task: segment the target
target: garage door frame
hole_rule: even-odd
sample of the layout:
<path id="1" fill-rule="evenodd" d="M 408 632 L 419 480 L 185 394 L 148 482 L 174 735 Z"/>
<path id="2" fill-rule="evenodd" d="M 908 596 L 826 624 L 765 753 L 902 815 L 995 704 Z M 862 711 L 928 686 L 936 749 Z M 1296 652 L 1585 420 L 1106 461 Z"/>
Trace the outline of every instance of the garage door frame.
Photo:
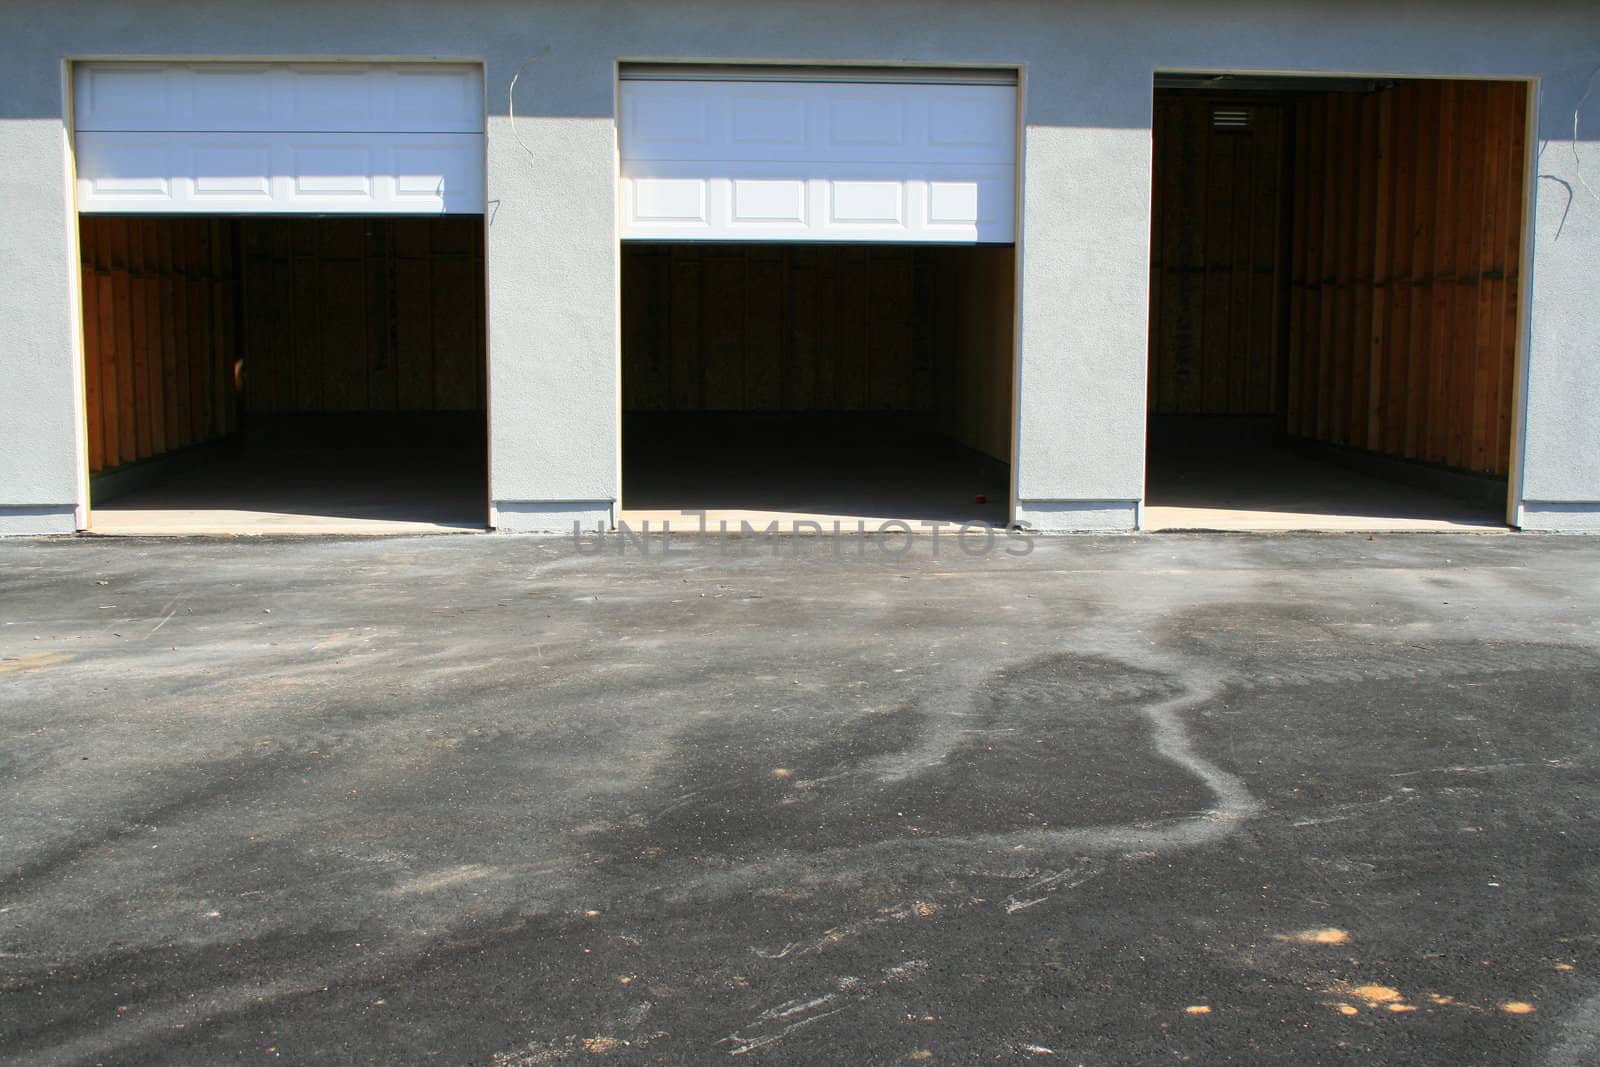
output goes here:
<path id="1" fill-rule="evenodd" d="M 59 68 L 63 126 L 62 137 L 64 201 L 68 206 L 68 294 L 73 326 L 71 334 L 76 462 L 76 500 L 74 520 L 77 531 L 87 531 L 92 523 L 90 491 L 85 334 L 78 194 L 76 104 L 74 90 L 76 69 L 81 65 L 100 63 L 191 63 L 262 64 L 275 63 L 338 64 L 342 63 L 465 66 L 477 69 L 483 92 L 481 104 L 482 130 L 478 153 L 481 201 L 488 206 L 488 72 L 484 56 L 411 55 L 211 54 L 122 55 L 110 53 L 82 53 L 62 57 Z M 492 377 L 488 372 L 492 349 L 485 331 L 484 380 L 486 422 L 492 406 Z M 493 526 L 492 485 L 484 485 L 484 513 L 486 524 Z M 488 254 L 484 255 L 484 322 L 489 322 Z M 485 432 L 486 468 L 492 472 L 493 433 Z M 486 209 L 480 216 L 487 246 L 489 213 Z"/>
<path id="2" fill-rule="evenodd" d="M 613 348 L 615 394 L 613 431 L 616 441 L 614 476 L 618 494 L 613 506 L 613 523 L 627 504 L 623 498 L 622 415 L 622 302 L 620 246 L 623 242 L 621 134 L 623 71 L 649 67 L 664 71 L 717 68 L 730 72 L 748 72 L 776 79 L 785 73 L 836 74 L 848 78 L 871 74 L 872 78 L 913 80 L 932 71 L 948 71 L 974 75 L 998 75 L 1006 79 L 1014 91 L 1012 194 L 1012 267 L 1013 273 L 1010 417 L 1009 477 L 1006 527 L 1015 527 L 1019 513 L 1019 471 L 1021 415 L 1022 304 L 1026 240 L 1024 213 L 1028 80 L 1027 64 L 993 63 L 944 63 L 937 65 L 891 61 L 819 63 L 802 59 L 701 59 L 692 61 L 639 55 L 618 57 L 613 68 L 614 110 L 618 125 L 616 220 L 615 238 L 620 251 L 614 262 L 615 322 Z"/>
<path id="3" fill-rule="evenodd" d="M 1521 82 L 1527 85 L 1521 213 L 1517 221 L 1520 239 L 1520 281 L 1518 286 L 1510 422 L 1510 458 L 1503 520 L 1513 529 L 1523 528 L 1523 486 L 1525 481 L 1528 414 L 1529 358 L 1532 338 L 1535 255 L 1535 219 L 1539 182 L 1540 77 L 1523 74 L 1481 72 L 1450 74 L 1362 70 L 1309 70 L 1290 66 L 1270 69 L 1249 69 L 1221 66 L 1195 67 L 1162 64 L 1153 74 L 1153 83 L 1164 75 L 1209 77 L 1280 78 L 1286 81 L 1305 79 L 1428 81 L 1478 81 Z M 1143 529 L 1147 482 L 1141 482 L 1136 529 Z M 1147 389 L 1142 409 L 1148 426 L 1149 404 Z M 1147 299 L 1147 332 L 1155 326 L 1149 315 Z"/>

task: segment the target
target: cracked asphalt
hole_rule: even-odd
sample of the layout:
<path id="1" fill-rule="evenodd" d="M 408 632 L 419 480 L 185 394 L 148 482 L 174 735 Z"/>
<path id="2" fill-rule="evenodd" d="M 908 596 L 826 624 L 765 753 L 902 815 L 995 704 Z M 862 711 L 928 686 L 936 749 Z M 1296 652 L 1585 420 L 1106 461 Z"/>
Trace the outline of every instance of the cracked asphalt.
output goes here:
<path id="1" fill-rule="evenodd" d="M 1600 1060 L 1600 538 L 1363 536 L 1040 538 L 1026 557 L 850 542 L 673 543 L 671 554 L 578 553 L 570 541 L 490 536 L 334 540 L 23 540 L 0 543 L 0 1060 L 30 1064 L 480 1064 L 1301 1063 L 1582 1064 Z"/>

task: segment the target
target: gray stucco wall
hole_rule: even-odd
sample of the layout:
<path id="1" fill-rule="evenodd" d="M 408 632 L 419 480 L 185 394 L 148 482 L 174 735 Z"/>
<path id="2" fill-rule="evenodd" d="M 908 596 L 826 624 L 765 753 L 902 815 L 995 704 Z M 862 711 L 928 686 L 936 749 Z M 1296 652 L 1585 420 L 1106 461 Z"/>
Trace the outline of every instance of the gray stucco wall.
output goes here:
<path id="1" fill-rule="evenodd" d="M 482 58 L 487 66 L 491 488 L 503 528 L 554 528 L 605 517 L 618 491 L 617 254 L 615 235 L 615 62 L 618 58 L 1019 64 L 1025 71 L 1020 306 L 1019 513 L 1039 528 L 1128 528 L 1143 494 L 1151 85 L 1156 68 L 1541 77 L 1525 472 L 1520 480 L 1531 526 L 1600 527 L 1600 358 L 1600 199 L 1584 188 L 1571 144 L 1573 111 L 1600 61 L 1600 21 L 1590 3 L 1365 2 L 1361 0 L 999 3 L 935 0 L 703 0 L 692 4 L 576 2 L 320 3 L 33 2 L 8 3 L 0 56 L 0 460 L 0 530 L 71 529 L 82 469 L 75 403 L 72 225 L 68 210 L 62 61 L 75 57 L 130 56 Z M 1600 94 L 1578 147 L 1593 186 L 1600 187 Z M 513 124 L 506 89 L 519 70 Z"/>

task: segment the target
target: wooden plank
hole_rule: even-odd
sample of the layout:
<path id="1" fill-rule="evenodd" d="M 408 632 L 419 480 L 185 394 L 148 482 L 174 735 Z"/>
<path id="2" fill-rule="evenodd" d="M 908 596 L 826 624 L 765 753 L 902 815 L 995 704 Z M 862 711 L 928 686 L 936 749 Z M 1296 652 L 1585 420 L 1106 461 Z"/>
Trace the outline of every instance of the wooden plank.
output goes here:
<path id="1" fill-rule="evenodd" d="M 215 373 L 216 347 L 211 313 L 209 285 L 204 275 L 210 254 L 210 236 L 205 219 L 186 219 L 185 275 L 184 280 L 190 349 L 191 416 L 193 440 L 197 443 L 212 439 L 217 433 L 217 413 L 212 402 L 212 385 Z"/>
<path id="2" fill-rule="evenodd" d="M 1209 109 L 1198 102 L 1183 112 L 1177 162 L 1182 200 L 1175 232 L 1175 246 L 1169 263 L 1176 320 L 1173 327 L 1171 365 L 1174 412 L 1199 411 L 1203 396 L 1206 273 L 1205 269 L 1206 193 L 1209 186 Z"/>
<path id="3" fill-rule="evenodd" d="M 432 410 L 434 406 L 433 319 L 431 269 L 425 253 L 420 256 L 396 256 L 393 267 L 394 360 L 396 371 L 396 404 L 399 411 L 416 412 Z"/>
<path id="4" fill-rule="evenodd" d="M 236 233 L 237 253 L 239 264 L 238 299 L 239 335 L 236 339 L 236 356 L 241 368 L 240 406 L 256 411 L 261 400 L 256 392 L 266 384 L 258 381 L 254 348 L 262 344 L 269 331 L 265 297 L 268 290 L 267 268 L 261 255 L 261 235 L 255 219 L 240 218 Z"/>
<path id="5" fill-rule="evenodd" d="M 911 411 L 910 355 L 911 341 L 911 276 L 909 251 L 904 248 L 888 247 L 871 250 L 868 268 L 868 290 L 870 294 L 867 323 L 867 335 L 870 354 L 866 404 L 873 411 Z"/>
<path id="6" fill-rule="evenodd" d="M 1396 151 L 1393 92 L 1385 91 L 1379 94 L 1376 103 L 1374 139 L 1376 154 L 1373 177 L 1373 238 L 1371 252 L 1371 288 L 1366 380 L 1367 384 L 1362 439 L 1364 447 L 1382 451 L 1384 439 L 1384 406 L 1387 394 L 1385 359 L 1390 321 L 1391 272 L 1398 221 L 1393 216 L 1395 175 L 1394 156 Z"/>
<path id="7" fill-rule="evenodd" d="M 135 298 L 142 339 L 143 371 L 142 435 L 148 433 L 148 455 L 163 452 L 170 448 L 166 423 L 167 407 L 165 393 L 166 381 L 164 356 L 165 344 L 162 334 L 161 277 L 164 270 L 162 230 L 164 221 L 156 217 L 137 220 L 140 228 L 141 278 Z"/>
<path id="8" fill-rule="evenodd" d="M 652 263 L 650 286 L 653 301 L 649 329 L 649 339 L 655 369 L 651 402 L 658 410 L 669 410 L 671 378 L 672 310 L 670 304 L 671 268 L 670 249 L 663 249 Z M 478 265 L 481 274 L 481 261 Z"/>
<path id="9" fill-rule="evenodd" d="M 842 410 L 839 391 L 841 353 L 838 338 L 837 290 L 839 257 L 836 250 L 830 249 L 827 254 L 819 255 L 818 264 L 816 329 L 820 359 L 816 365 L 816 410 Z"/>
<path id="10" fill-rule="evenodd" d="M 238 350 L 238 263 L 236 245 L 237 219 L 215 219 L 213 223 L 213 315 L 218 348 L 218 359 L 214 395 L 219 417 L 219 432 L 225 436 L 236 431 L 238 422 L 235 362 Z"/>
<path id="11" fill-rule="evenodd" d="M 191 442 L 191 399 L 188 386 L 186 315 L 181 312 L 182 292 L 180 269 L 183 244 L 181 233 L 182 220 L 165 220 L 160 232 L 159 251 L 160 261 L 159 296 L 162 345 L 164 418 L 166 425 L 166 442 L 169 449 L 181 448 Z"/>
<path id="12" fill-rule="evenodd" d="M 117 219 L 101 219 L 100 223 L 96 275 L 100 396 L 100 410 L 102 425 L 103 468 L 115 468 L 122 460 L 120 445 L 121 437 L 118 414 L 117 347 L 111 248 L 117 227 L 123 223 Z"/>
<path id="13" fill-rule="evenodd" d="M 674 246 L 670 251 L 668 292 L 669 336 L 668 372 L 669 382 L 669 410 L 694 410 L 703 404 L 701 338 L 701 316 L 703 308 L 703 285 L 701 251 L 697 246 Z"/>
<path id="14" fill-rule="evenodd" d="M 868 326 L 870 314 L 868 249 L 842 246 L 838 249 L 835 290 L 836 342 L 838 354 L 836 377 L 837 410 L 854 411 L 866 409 L 869 402 L 870 362 L 873 355 L 869 347 Z"/>
<path id="15" fill-rule="evenodd" d="M 1336 97 L 1326 102 L 1324 112 L 1326 119 L 1322 140 L 1324 154 L 1319 168 L 1322 230 L 1317 282 L 1319 314 L 1315 369 L 1310 377 L 1315 386 L 1310 406 L 1315 413 L 1311 435 L 1320 440 L 1330 440 L 1333 405 L 1334 375 L 1338 360 L 1334 349 L 1338 299 L 1336 290 L 1340 258 L 1345 232 L 1341 227 L 1341 160 L 1346 149 L 1347 124 L 1342 121 L 1340 99 Z"/>
<path id="16" fill-rule="evenodd" d="M 436 407 L 434 293 L 431 262 L 432 252 L 428 219 L 397 219 L 390 233 L 390 250 L 393 257 L 393 360 L 395 364 L 397 408 L 402 411 L 430 411 Z"/>
<path id="17" fill-rule="evenodd" d="M 745 305 L 743 410 L 768 412 L 782 410 L 784 338 L 786 328 L 783 289 L 783 266 L 782 249 L 770 246 L 752 246 L 745 249 L 746 269 L 744 296 Z"/>
<path id="18" fill-rule="evenodd" d="M 1272 152 L 1268 165 L 1260 169 L 1260 221 L 1258 225 L 1255 261 L 1257 306 L 1270 308 L 1270 312 L 1259 318 L 1261 333 L 1253 342 L 1262 354 L 1253 383 L 1253 412 L 1282 415 L 1283 362 L 1287 354 L 1282 343 L 1289 307 L 1285 294 L 1288 278 L 1284 245 L 1285 233 L 1284 218 L 1292 193 L 1285 187 L 1290 174 L 1287 164 L 1287 109 L 1280 105 L 1271 108 Z"/>
<path id="19" fill-rule="evenodd" d="M 1343 443 L 1343 419 L 1348 349 L 1350 278 L 1349 271 L 1353 256 L 1353 162 L 1357 149 L 1352 96 L 1342 93 L 1329 96 L 1330 133 L 1324 192 L 1330 202 L 1325 216 L 1331 223 L 1322 291 L 1326 321 L 1319 373 L 1317 437 L 1321 440 Z"/>
<path id="20" fill-rule="evenodd" d="M 296 367 L 296 271 L 293 251 L 294 227 L 299 225 L 297 220 L 272 219 L 267 246 L 271 264 L 271 297 L 273 308 L 270 352 L 264 353 L 270 360 L 272 373 L 273 411 L 286 412 L 295 410 L 297 390 Z"/>
<path id="21" fill-rule="evenodd" d="M 1257 211 L 1255 178 L 1264 149 L 1259 126 L 1261 108 L 1252 106 L 1253 125 L 1250 134 L 1235 137 L 1235 172 L 1231 196 L 1232 227 L 1229 236 L 1229 285 L 1230 301 L 1227 342 L 1228 363 L 1225 408 L 1226 413 L 1241 414 L 1248 411 L 1252 365 L 1259 355 L 1252 345 L 1253 326 L 1262 311 L 1255 306 L 1253 238 Z"/>
<path id="22" fill-rule="evenodd" d="M 347 219 L 329 220 L 319 229 L 316 271 L 319 296 L 318 315 L 314 328 L 321 352 L 320 369 L 322 380 L 323 412 L 362 411 L 367 405 L 367 323 L 369 316 L 365 288 L 365 234 Z M 443 311 L 454 294 L 441 289 L 436 305 Z M 435 286 L 442 286 L 436 263 Z M 446 375 L 445 367 L 440 367 L 441 381 Z"/>
<path id="23" fill-rule="evenodd" d="M 1322 392 L 1322 373 L 1323 355 L 1331 325 L 1325 293 L 1325 280 L 1329 274 L 1328 257 L 1333 246 L 1327 189 L 1330 163 L 1328 139 L 1331 125 L 1327 100 L 1315 100 L 1309 109 L 1314 117 L 1308 199 L 1309 221 L 1307 278 L 1308 332 L 1302 379 L 1302 434 L 1315 438 L 1319 432 L 1319 409 Z"/>
<path id="24" fill-rule="evenodd" d="M 128 220 L 128 348 L 133 374 L 133 393 L 131 406 L 125 409 L 125 417 L 133 423 L 135 432 L 135 459 L 150 457 L 160 447 L 151 435 L 154 427 L 150 414 L 153 402 L 160 394 L 152 395 L 147 293 L 150 289 L 151 274 L 146 257 L 146 238 L 149 231 L 148 219 L 135 217 Z"/>
<path id="25" fill-rule="evenodd" d="M 1192 278 L 1184 274 L 1182 258 L 1186 237 L 1193 230 L 1185 188 L 1200 176 L 1184 163 L 1193 159 L 1190 114 L 1192 106 L 1174 102 L 1167 106 L 1161 157 L 1163 224 L 1155 239 L 1160 249 L 1161 301 L 1159 316 L 1152 325 L 1152 335 L 1157 339 L 1153 372 L 1154 409 L 1163 414 L 1179 411 L 1179 369 L 1183 348 L 1193 341 L 1188 315 L 1192 309 Z M 953 277 L 944 280 L 953 285 Z"/>
<path id="26" fill-rule="evenodd" d="M 1477 327 L 1483 240 L 1482 207 L 1487 149 L 1485 122 L 1485 84 L 1476 81 L 1458 83 L 1457 134 L 1461 148 L 1455 158 L 1456 206 L 1453 223 L 1456 230 L 1456 262 L 1450 325 L 1450 385 L 1446 416 L 1444 461 L 1454 467 L 1468 467 L 1471 463 L 1474 396 L 1477 389 Z"/>
<path id="27" fill-rule="evenodd" d="M 366 410 L 376 412 L 393 412 L 397 410 L 399 390 L 395 332 L 397 311 L 394 306 L 395 258 L 392 253 L 393 231 L 396 219 L 373 220 L 369 227 L 363 270 L 365 293 L 365 318 Z"/>
<path id="28" fill-rule="evenodd" d="M 476 324 L 480 316 L 481 275 L 473 258 L 457 254 L 435 255 L 432 260 L 434 292 L 434 342 L 435 395 L 438 411 L 473 411 L 482 406 L 477 384 L 484 355 Z"/>
<path id="29" fill-rule="evenodd" d="M 1256 177 L 1271 149 L 1265 138 L 1271 136 L 1265 128 L 1264 107 L 1252 106 L 1252 133 L 1240 139 L 1234 203 L 1232 302 L 1229 318 L 1229 351 L 1231 359 L 1227 411 L 1233 415 L 1252 412 L 1251 393 L 1252 380 L 1257 376 L 1256 365 L 1268 358 L 1266 352 L 1257 346 L 1258 325 L 1263 316 L 1270 318 L 1270 305 L 1257 303 L 1255 238 L 1259 216 L 1266 211 L 1258 199 Z"/>
<path id="30" fill-rule="evenodd" d="M 1410 91 L 1403 87 L 1386 91 L 1394 113 L 1393 204 L 1392 242 L 1388 292 L 1388 320 L 1385 339 L 1384 368 L 1385 383 L 1382 402 L 1383 450 L 1394 455 L 1404 455 L 1406 444 L 1410 357 L 1412 340 L 1411 315 L 1413 299 L 1412 270 L 1415 235 L 1418 223 L 1415 207 L 1417 159 L 1417 107 Z"/>
<path id="31" fill-rule="evenodd" d="M 932 302 L 933 298 L 933 280 L 929 257 L 936 249 L 927 246 L 908 248 L 909 265 L 908 322 L 909 352 L 907 378 L 909 388 L 908 403 L 912 411 L 936 413 L 937 405 L 934 379 L 937 367 L 934 355 Z M 985 249 L 977 248 L 971 254 L 982 255 Z"/>
<path id="32" fill-rule="evenodd" d="M 118 461 L 125 463 L 139 458 L 136 418 L 137 405 L 131 344 L 131 320 L 129 250 L 131 223 L 125 219 L 119 219 L 110 227 L 109 246 L 113 332 L 113 357 Z"/>
<path id="33" fill-rule="evenodd" d="M 472 364 L 475 374 L 474 410 L 486 414 L 488 389 L 487 278 L 483 227 L 480 220 L 472 219 L 471 236 L 473 247 L 470 259 L 472 283 L 470 309 L 470 321 L 474 331 L 474 347 L 475 357 Z"/>
<path id="34" fill-rule="evenodd" d="M 1416 222 L 1413 231 L 1410 270 L 1411 283 L 1410 334 L 1406 389 L 1405 443 L 1401 455 L 1421 459 L 1427 452 L 1428 391 L 1431 386 L 1431 335 L 1433 278 L 1436 265 L 1435 233 L 1438 218 L 1439 134 L 1440 83 L 1425 81 L 1406 86 L 1418 116 L 1414 128 L 1416 151 L 1413 209 Z"/>
<path id="35" fill-rule="evenodd" d="M 1439 106 L 1437 113 L 1438 139 L 1434 160 L 1437 170 L 1435 201 L 1436 228 L 1434 235 L 1430 328 L 1429 333 L 1426 439 L 1422 457 L 1431 462 L 1446 461 L 1450 411 L 1452 322 L 1455 294 L 1456 249 L 1459 235 L 1456 219 L 1456 182 L 1457 156 L 1462 138 L 1456 119 L 1461 86 L 1454 81 L 1438 82 Z"/>
<path id="36" fill-rule="evenodd" d="M 823 354 L 821 348 L 818 251 L 815 247 L 802 246 L 787 250 L 787 283 L 790 309 L 787 338 L 786 409 L 793 411 L 811 411 L 817 409 L 817 366 Z"/>
<path id="37" fill-rule="evenodd" d="M 1376 209 L 1380 147 L 1377 98 L 1373 94 L 1355 97 L 1356 118 L 1359 128 L 1357 157 L 1353 163 L 1356 171 L 1354 249 L 1351 271 L 1350 323 L 1346 353 L 1348 386 L 1344 411 L 1345 442 L 1355 447 L 1368 448 L 1367 430 L 1372 392 L 1370 369 L 1374 294 L 1374 260 L 1378 236 Z"/>
<path id="38" fill-rule="evenodd" d="M 720 248 L 707 254 L 704 264 L 705 276 L 700 317 L 705 330 L 701 376 L 701 391 L 707 409 L 713 411 L 736 411 L 742 406 L 744 395 L 743 382 L 745 259 L 738 250 Z"/>
<path id="39" fill-rule="evenodd" d="M 1218 413 L 1227 411 L 1230 365 L 1229 354 L 1231 299 L 1233 213 L 1231 193 L 1237 185 L 1235 174 L 1236 148 L 1241 135 L 1220 134 L 1211 129 L 1207 115 L 1207 126 L 1201 257 L 1204 278 L 1201 294 L 1201 337 L 1198 374 L 1194 396 L 1198 413 Z"/>
<path id="40" fill-rule="evenodd" d="M 325 372 L 322 349 L 318 335 L 321 324 L 320 295 L 315 238 L 316 219 L 293 219 L 289 224 L 291 275 L 291 370 L 293 389 L 290 411 L 314 412 L 327 410 L 324 394 Z"/>
<path id="41" fill-rule="evenodd" d="M 1484 114 L 1480 137 L 1484 152 L 1484 172 L 1476 226 L 1483 235 L 1477 257 L 1477 297 L 1475 303 L 1472 402 L 1467 466 L 1477 471 L 1492 471 L 1495 463 L 1493 440 L 1498 423 L 1494 408 L 1497 398 L 1497 366 L 1502 339 L 1501 318 L 1494 313 L 1504 299 L 1504 232 L 1509 223 L 1504 210 L 1506 184 L 1509 179 L 1509 118 L 1505 83 L 1493 83 L 1485 87 Z"/>
<path id="42" fill-rule="evenodd" d="M 1291 112 L 1293 126 L 1290 258 L 1289 320 L 1288 349 L 1285 359 L 1285 429 L 1292 434 L 1304 434 L 1304 385 L 1306 354 L 1309 346 L 1310 322 L 1307 278 L 1311 253 L 1310 229 L 1312 166 L 1311 106 L 1309 102 L 1298 102 Z"/>

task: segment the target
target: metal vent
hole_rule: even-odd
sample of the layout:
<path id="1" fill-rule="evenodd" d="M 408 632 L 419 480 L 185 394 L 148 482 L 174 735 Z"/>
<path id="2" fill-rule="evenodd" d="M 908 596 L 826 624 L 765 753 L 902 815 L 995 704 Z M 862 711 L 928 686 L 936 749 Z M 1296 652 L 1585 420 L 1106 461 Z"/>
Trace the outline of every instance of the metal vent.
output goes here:
<path id="1" fill-rule="evenodd" d="M 1245 108 L 1223 108 L 1219 107 L 1213 109 L 1212 120 L 1214 129 L 1236 131 L 1246 131 L 1251 128 L 1252 111 Z"/>

